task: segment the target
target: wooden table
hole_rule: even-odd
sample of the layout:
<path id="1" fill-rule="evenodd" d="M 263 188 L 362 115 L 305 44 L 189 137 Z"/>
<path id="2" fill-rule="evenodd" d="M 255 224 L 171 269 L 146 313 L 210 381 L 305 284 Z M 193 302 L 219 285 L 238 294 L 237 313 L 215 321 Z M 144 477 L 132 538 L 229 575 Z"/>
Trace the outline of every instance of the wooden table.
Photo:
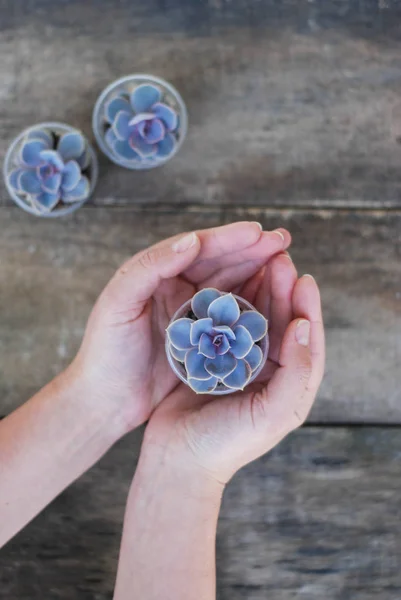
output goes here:
<path id="1" fill-rule="evenodd" d="M 8 143 L 24 127 L 43 120 L 69 121 L 91 136 L 91 109 L 101 89 L 114 78 L 134 72 L 150 72 L 175 83 L 189 106 L 190 130 L 183 151 L 162 169 L 144 173 L 124 171 L 101 156 L 101 177 L 93 200 L 71 217 L 50 222 L 26 215 L 2 193 L 0 211 L 0 414 L 6 415 L 67 364 L 78 347 L 91 305 L 115 268 L 135 251 L 174 233 L 243 219 L 260 220 L 266 229 L 283 225 L 293 233 L 292 255 L 301 272 L 312 272 L 322 287 L 328 344 L 327 373 L 308 423 L 267 456 L 240 472 L 227 489 L 218 527 L 218 594 L 220 599 L 400 600 L 401 596 L 401 432 L 401 65 L 401 6 L 397 0 L 119 0 L 12 0 L 0 0 L 0 153 L 3 160 Z M 6 600 L 35 598 L 104 600 L 112 595 L 125 499 L 138 455 L 141 433 L 136 432 L 117 445 L 99 464 L 64 493 L 0 553 L 0 598 Z"/>

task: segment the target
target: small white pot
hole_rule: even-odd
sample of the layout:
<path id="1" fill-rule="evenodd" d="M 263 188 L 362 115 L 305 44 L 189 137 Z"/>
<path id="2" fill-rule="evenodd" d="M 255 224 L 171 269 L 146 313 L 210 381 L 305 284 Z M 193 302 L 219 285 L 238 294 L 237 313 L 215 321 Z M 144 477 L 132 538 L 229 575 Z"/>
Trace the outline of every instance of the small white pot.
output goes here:
<path id="1" fill-rule="evenodd" d="M 162 165 L 169 161 L 179 150 L 186 136 L 188 127 L 188 113 L 184 102 L 178 91 L 170 84 L 166 81 L 153 75 L 143 74 L 135 74 L 123 77 L 113 82 L 103 90 L 97 100 L 93 111 L 92 124 L 93 132 L 99 147 L 106 156 L 117 165 L 134 170 L 141 170 L 154 168 Z M 176 145 L 172 153 L 164 158 L 154 158 L 150 159 L 144 158 L 140 160 L 125 160 L 114 152 L 105 141 L 105 135 L 109 126 L 104 116 L 105 112 L 105 107 L 109 100 L 121 93 L 131 94 L 136 87 L 147 83 L 152 84 L 159 88 L 162 94 L 162 101 L 171 107 L 177 112 L 179 120 L 179 127 L 175 133 Z"/>
<path id="2" fill-rule="evenodd" d="M 168 337 L 166 334 L 165 348 L 167 357 L 170 365 L 177 377 L 186 384 L 188 385 L 187 376 L 184 364 L 172 356 Z M 257 344 L 259 345 L 262 351 L 263 355 L 262 361 L 258 368 L 253 372 L 247 384 L 247 386 L 253 381 L 255 380 L 262 370 L 267 360 L 269 347 L 268 334 L 266 334 Z M 169 324 L 181 318 L 186 317 L 192 313 L 191 304 L 191 300 L 188 300 L 176 311 Z M 212 392 L 208 392 L 208 395 L 224 395 L 232 393 L 238 393 L 238 390 L 226 387 L 223 383 L 219 383 L 216 389 Z M 249 310 L 258 311 L 253 305 L 243 298 L 234 294 L 233 295 L 241 310 Z"/>
<path id="3" fill-rule="evenodd" d="M 3 166 L 3 174 L 6 187 L 11 197 L 17 205 L 25 211 L 35 216 L 47 218 L 54 218 L 68 215 L 74 212 L 82 206 L 89 198 L 92 194 L 97 182 L 98 176 L 98 161 L 95 151 L 82 132 L 71 126 L 58 122 L 43 122 L 27 128 L 20 133 L 13 141 L 8 149 Z M 90 184 L 90 191 L 87 197 L 84 199 L 67 205 L 62 203 L 49 212 L 43 212 L 32 205 L 27 197 L 23 194 L 19 194 L 11 185 L 9 181 L 9 174 L 18 164 L 16 160 L 23 141 L 30 132 L 38 129 L 46 129 L 58 136 L 71 132 L 77 132 L 84 137 L 90 157 L 90 162 L 88 168 L 82 173 L 88 177 Z"/>

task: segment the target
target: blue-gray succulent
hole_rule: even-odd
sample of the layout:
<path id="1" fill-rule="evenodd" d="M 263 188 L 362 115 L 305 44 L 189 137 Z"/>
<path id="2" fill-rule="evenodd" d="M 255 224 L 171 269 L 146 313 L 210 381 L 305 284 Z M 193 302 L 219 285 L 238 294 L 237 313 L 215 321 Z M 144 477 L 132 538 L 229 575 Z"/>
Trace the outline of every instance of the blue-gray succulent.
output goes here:
<path id="1" fill-rule="evenodd" d="M 88 178 L 81 173 L 89 167 L 90 157 L 85 139 L 79 132 L 68 132 L 56 137 L 47 129 L 36 129 L 30 131 L 22 142 L 15 163 L 16 168 L 8 175 L 9 183 L 16 193 L 26 197 L 35 209 L 41 212 L 48 212 L 54 209 L 59 202 L 66 204 L 82 201 L 88 197 L 90 192 L 90 184 Z"/>
<path id="2" fill-rule="evenodd" d="M 173 153 L 177 143 L 177 135 L 179 127 L 179 119 L 176 111 L 163 100 L 162 93 L 158 86 L 150 84 L 141 84 L 130 94 L 124 91 L 110 99 L 105 106 L 104 117 L 108 128 L 105 134 L 105 141 L 114 154 L 122 161 L 165 160 Z"/>
<path id="3" fill-rule="evenodd" d="M 168 348 L 174 359 L 184 364 L 188 383 L 196 393 L 212 393 L 219 385 L 234 390 L 243 390 L 253 374 L 261 364 L 264 357 L 259 343 L 267 334 L 267 320 L 257 310 L 241 310 L 236 298 L 231 294 L 224 294 L 213 288 L 205 288 L 193 296 L 191 303 L 191 308 L 195 318 L 183 317 L 172 322 L 167 329 L 169 344 Z"/>

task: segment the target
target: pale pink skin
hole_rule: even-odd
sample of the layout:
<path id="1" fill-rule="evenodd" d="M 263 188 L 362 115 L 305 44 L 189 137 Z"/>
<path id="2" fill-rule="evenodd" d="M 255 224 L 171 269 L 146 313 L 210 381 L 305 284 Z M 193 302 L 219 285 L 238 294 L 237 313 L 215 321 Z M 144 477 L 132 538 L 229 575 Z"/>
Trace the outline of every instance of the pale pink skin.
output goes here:
<path id="1" fill-rule="evenodd" d="M 214 540 L 222 490 L 236 470 L 263 454 L 304 421 L 312 405 L 324 371 L 324 337 L 319 292 L 313 277 L 299 277 L 291 260 L 284 252 L 291 242 L 288 231 L 262 232 L 258 224 L 245 222 L 197 232 L 189 237 L 190 246 L 185 250 L 184 234 L 164 241 L 134 256 L 118 270 L 99 298 L 91 314 L 81 348 L 70 367 L 22 407 L 0 422 L 0 524 L 0 546 L 8 540 L 68 485 L 93 464 L 119 437 L 148 420 L 138 469 L 128 500 L 115 596 L 119 600 L 136 597 L 211 600 L 215 595 Z M 270 320 L 270 356 L 259 378 L 243 392 L 224 397 L 198 396 L 177 380 L 168 363 L 164 350 L 165 328 L 176 309 L 202 287 L 213 287 L 243 296 Z"/>

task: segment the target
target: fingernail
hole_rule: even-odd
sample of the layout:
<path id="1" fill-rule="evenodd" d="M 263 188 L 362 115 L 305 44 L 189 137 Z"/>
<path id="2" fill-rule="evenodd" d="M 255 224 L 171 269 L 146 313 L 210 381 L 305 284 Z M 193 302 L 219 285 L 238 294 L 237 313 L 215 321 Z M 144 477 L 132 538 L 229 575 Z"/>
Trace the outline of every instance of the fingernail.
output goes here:
<path id="1" fill-rule="evenodd" d="M 292 262 L 292 259 L 290 255 L 287 251 L 285 251 L 280 254 L 286 257 Z"/>
<path id="2" fill-rule="evenodd" d="M 176 253 L 180 253 L 184 252 L 188 250 L 193 246 L 194 246 L 197 240 L 197 235 L 193 232 L 191 233 L 186 235 L 177 241 L 172 245 L 172 250 Z"/>
<path id="3" fill-rule="evenodd" d="M 303 277 L 307 277 L 313 279 L 311 280 L 315 281 L 315 278 L 310 274 L 304 274 Z"/>
<path id="4" fill-rule="evenodd" d="M 310 322 L 304 319 L 298 320 L 297 326 L 295 332 L 295 336 L 298 343 L 303 346 L 308 346 L 310 337 Z"/>
<path id="5" fill-rule="evenodd" d="M 261 231 L 263 231 L 263 227 L 261 223 L 257 222 L 254 222 L 254 224 L 255 224 L 259 227 Z"/>
<path id="6" fill-rule="evenodd" d="M 271 233 L 277 234 L 282 240 L 283 241 L 285 241 L 284 235 L 279 230 L 275 230 Z"/>

